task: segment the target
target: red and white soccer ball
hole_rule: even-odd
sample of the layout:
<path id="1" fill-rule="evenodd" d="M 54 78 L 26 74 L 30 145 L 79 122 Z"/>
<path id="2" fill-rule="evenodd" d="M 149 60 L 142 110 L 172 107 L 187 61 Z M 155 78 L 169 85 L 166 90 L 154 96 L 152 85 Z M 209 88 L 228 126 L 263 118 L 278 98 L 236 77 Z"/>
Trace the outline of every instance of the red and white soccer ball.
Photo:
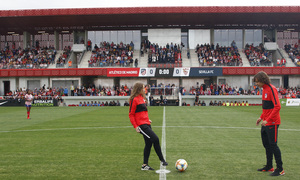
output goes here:
<path id="1" fill-rule="evenodd" d="M 187 169 L 188 165 L 188 163 L 183 159 L 178 159 L 175 164 L 175 167 L 178 171 L 183 172 Z"/>

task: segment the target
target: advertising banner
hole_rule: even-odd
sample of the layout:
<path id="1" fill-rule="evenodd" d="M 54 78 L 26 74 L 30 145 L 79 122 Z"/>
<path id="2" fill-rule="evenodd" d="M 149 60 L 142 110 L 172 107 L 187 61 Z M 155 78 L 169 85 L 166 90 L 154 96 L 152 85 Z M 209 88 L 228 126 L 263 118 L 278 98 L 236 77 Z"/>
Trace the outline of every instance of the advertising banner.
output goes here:
<path id="1" fill-rule="evenodd" d="M 286 104 L 286 106 L 300 106 L 300 99 L 287 99 Z"/>
<path id="2" fill-rule="evenodd" d="M 42 107 L 57 106 L 58 104 L 56 99 L 52 100 L 33 100 L 32 106 L 38 107 L 36 106 Z"/>
<path id="3" fill-rule="evenodd" d="M 215 67 L 213 68 L 191 68 L 190 71 L 190 77 L 194 77 L 207 76 L 223 76 L 223 72 L 222 68 Z"/>
<path id="4" fill-rule="evenodd" d="M 107 77 L 138 77 L 139 75 L 139 68 L 107 68 Z"/>
<path id="5" fill-rule="evenodd" d="M 35 107 L 39 106 L 44 107 L 49 107 L 58 106 L 58 101 L 55 99 L 51 100 L 33 100 L 32 105 L 32 107 L 36 106 Z M 0 107 L 3 106 L 25 106 L 25 100 L 17 99 L 5 99 L 7 100 L 2 99 L 4 100 L 0 100 Z"/>
<path id="6" fill-rule="evenodd" d="M 188 77 L 190 73 L 190 68 L 188 67 L 184 68 L 174 68 L 173 76 L 176 77 Z"/>
<path id="7" fill-rule="evenodd" d="M 154 77 L 155 75 L 156 68 L 140 68 L 139 77 Z"/>
<path id="8" fill-rule="evenodd" d="M 0 100 L 0 107 L 3 106 L 25 106 L 25 100 L 17 99 L 2 99 L 4 100 Z"/>
<path id="9" fill-rule="evenodd" d="M 155 77 L 173 77 L 173 73 L 174 69 L 172 68 L 156 68 Z"/>

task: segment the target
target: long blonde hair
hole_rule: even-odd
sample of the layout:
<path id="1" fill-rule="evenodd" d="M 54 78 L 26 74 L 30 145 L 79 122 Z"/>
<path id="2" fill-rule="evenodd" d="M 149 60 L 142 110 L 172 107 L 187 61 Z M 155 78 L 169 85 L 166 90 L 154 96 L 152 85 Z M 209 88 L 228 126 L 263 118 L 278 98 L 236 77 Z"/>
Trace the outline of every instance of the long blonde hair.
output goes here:
<path id="1" fill-rule="evenodd" d="M 136 84 L 135 82 L 133 89 L 131 93 L 131 95 L 129 99 L 129 103 L 130 102 L 136 97 L 139 95 L 143 95 L 142 96 L 146 101 L 146 96 L 144 90 L 144 85 L 142 83 L 138 82 Z"/>

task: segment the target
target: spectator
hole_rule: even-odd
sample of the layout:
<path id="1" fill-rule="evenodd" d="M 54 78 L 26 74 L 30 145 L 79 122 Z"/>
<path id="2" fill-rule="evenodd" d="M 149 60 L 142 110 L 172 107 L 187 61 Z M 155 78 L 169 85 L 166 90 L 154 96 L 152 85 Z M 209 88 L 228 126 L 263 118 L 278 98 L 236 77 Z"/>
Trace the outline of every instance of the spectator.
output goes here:
<path id="1" fill-rule="evenodd" d="M 68 89 L 69 88 L 65 87 L 64 92 L 64 96 L 68 96 Z"/>
<path id="2" fill-rule="evenodd" d="M 135 66 L 137 69 L 138 63 L 138 59 L 136 57 L 134 64 L 135 62 Z"/>

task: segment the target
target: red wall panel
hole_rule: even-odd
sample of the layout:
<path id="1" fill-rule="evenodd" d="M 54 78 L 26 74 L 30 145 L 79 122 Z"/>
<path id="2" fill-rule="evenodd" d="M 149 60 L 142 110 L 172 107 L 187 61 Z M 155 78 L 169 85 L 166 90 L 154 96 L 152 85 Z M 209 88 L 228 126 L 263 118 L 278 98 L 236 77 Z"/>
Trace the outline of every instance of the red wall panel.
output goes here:
<path id="1" fill-rule="evenodd" d="M 88 68 L 78 69 L 74 68 L 71 68 L 67 69 L 6 69 L 0 70 L 0 77 L 33 77 L 52 76 L 106 76 L 106 70 L 103 68 L 92 68 L 94 69 Z"/>
<path id="2" fill-rule="evenodd" d="M 272 75 L 300 75 L 300 67 L 223 67 L 223 75 L 254 75 L 260 71 L 265 71 L 267 74 Z"/>
<path id="3" fill-rule="evenodd" d="M 300 13 L 300 6 L 266 6 L 262 7 L 254 6 L 227 6 L 229 7 L 221 6 L 208 6 L 204 7 L 198 6 L 200 7 L 142 7 L 120 8 L 89 8 L 57 9 L 48 9 L 26 10 L 0 10 L 0 17 L 4 17 L 27 16 L 49 16 L 72 15 L 83 15 L 104 14 L 152 14 L 159 13 L 157 14 L 166 13 Z"/>

